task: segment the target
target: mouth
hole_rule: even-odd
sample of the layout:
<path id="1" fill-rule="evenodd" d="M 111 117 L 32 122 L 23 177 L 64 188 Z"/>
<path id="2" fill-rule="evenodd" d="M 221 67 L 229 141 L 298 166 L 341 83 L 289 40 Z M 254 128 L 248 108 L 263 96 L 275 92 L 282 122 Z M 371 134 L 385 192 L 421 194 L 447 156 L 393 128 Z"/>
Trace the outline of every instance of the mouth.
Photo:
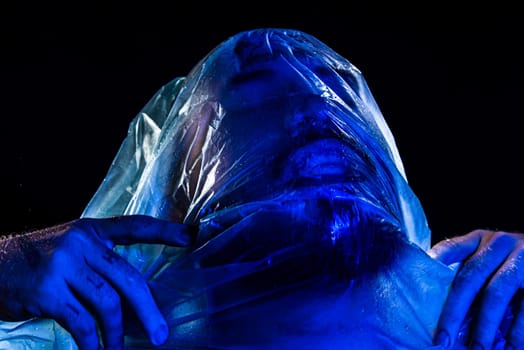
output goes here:
<path id="1" fill-rule="evenodd" d="M 292 152 L 288 158 L 282 174 L 283 181 L 291 181 L 295 183 L 317 185 L 327 184 L 335 182 L 359 182 L 365 179 L 364 172 L 363 161 L 359 157 L 358 152 L 347 144 L 338 139 L 332 138 L 323 138 L 309 143 Z"/>

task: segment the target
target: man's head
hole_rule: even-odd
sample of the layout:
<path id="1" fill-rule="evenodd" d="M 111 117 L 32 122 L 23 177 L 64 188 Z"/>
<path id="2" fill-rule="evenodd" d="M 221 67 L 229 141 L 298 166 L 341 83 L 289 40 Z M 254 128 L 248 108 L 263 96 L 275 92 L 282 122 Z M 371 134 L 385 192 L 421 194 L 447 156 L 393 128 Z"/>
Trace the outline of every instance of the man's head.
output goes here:
<path id="1" fill-rule="evenodd" d="M 398 227 L 399 233 L 427 249 L 429 236 L 422 211 L 406 183 L 404 170 L 392 136 L 361 74 L 350 62 L 310 35 L 295 30 L 259 29 L 237 34 L 219 45 L 197 64 L 186 78 L 174 102 L 160 136 L 158 156 L 153 176 L 163 193 L 160 215 L 194 223 L 212 212 L 256 201 L 279 200 L 290 197 L 324 197 L 328 202 L 335 198 L 350 199 L 381 213 L 386 221 Z"/>
<path id="2" fill-rule="evenodd" d="M 313 37 L 300 31 L 269 28 L 242 32 L 224 41 L 199 62 L 187 76 L 168 85 L 154 97 L 132 127 L 128 145 L 137 145 L 136 149 L 124 147 L 113 166 L 117 174 L 124 174 L 119 182 L 108 175 L 108 183 L 119 184 L 129 201 L 114 201 L 115 186 L 102 188 L 84 214 L 102 207 L 102 214 L 140 213 L 199 225 L 197 244 L 188 250 L 175 249 L 120 251 L 148 274 L 161 305 L 172 317 L 179 336 L 187 336 L 185 329 L 198 329 L 198 336 L 240 341 L 238 331 L 254 321 L 251 312 L 263 326 L 271 323 L 262 306 L 270 307 L 283 327 L 292 327 L 293 319 L 311 316 L 310 322 L 325 322 L 327 315 L 339 317 L 329 327 L 348 319 L 346 314 L 337 312 L 337 305 L 346 305 L 348 299 L 340 297 L 354 280 L 385 268 L 399 253 L 397 246 L 414 243 L 424 249 L 429 246 L 430 236 L 422 208 L 407 183 L 401 161 L 392 136 L 360 72 L 347 60 Z M 254 337 L 273 337 L 263 331 L 251 333 Z M 308 321 L 294 330 L 302 332 Z"/>

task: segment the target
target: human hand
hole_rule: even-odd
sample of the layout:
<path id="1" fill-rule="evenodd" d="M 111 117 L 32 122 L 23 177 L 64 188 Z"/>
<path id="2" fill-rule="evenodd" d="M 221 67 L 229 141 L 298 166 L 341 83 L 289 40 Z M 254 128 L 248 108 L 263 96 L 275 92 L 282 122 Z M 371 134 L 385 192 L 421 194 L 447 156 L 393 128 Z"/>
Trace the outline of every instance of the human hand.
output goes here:
<path id="1" fill-rule="evenodd" d="M 473 327 L 470 333 L 471 349 L 491 349 L 494 343 L 497 331 L 505 317 L 505 313 L 512 300 L 524 283 L 524 234 L 503 232 L 499 231 L 475 230 L 465 235 L 456 237 L 439 242 L 429 250 L 429 255 L 447 265 L 455 263 L 461 264 L 450 290 L 438 323 L 438 330 L 435 337 L 436 343 L 452 348 L 463 322 L 473 303 L 479 303 L 478 311 L 473 316 Z M 523 305 L 518 304 L 512 322 L 509 327 L 505 337 L 507 349 L 511 349 L 510 345 L 516 349 L 524 346 L 524 320 Z"/>
<path id="2" fill-rule="evenodd" d="M 187 246 L 192 240 L 188 226 L 141 215 L 131 215 L 100 219 L 83 218 L 41 230 L 0 238 L 0 319 L 7 321 L 19 321 L 34 317 L 50 318 L 55 320 L 71 334 L 80 349 L 100 349 L 100 342 L 97 331 L 98 326 L 105 349 L 122 349 L 124 336 L 122 304 L 127 303 L 135 311 L 153 345 L 159 345 L 166 341 L 168 336 L 167 323 L 158 308 L 146 282 L 135 268 L 112 250 L 115 244 L 124 245 L 138 243 L 158 243 L 177 246 Z"/>

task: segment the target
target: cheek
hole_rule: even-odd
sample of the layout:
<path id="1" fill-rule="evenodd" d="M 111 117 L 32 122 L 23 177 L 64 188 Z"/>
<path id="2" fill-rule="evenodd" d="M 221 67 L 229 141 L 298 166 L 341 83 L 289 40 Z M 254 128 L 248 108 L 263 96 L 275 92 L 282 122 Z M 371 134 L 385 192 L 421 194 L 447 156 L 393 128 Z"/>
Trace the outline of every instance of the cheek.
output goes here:
<path id="1" fill-rule="evenodd" d="M 188 211 L 195 199 L 202 191 L 202 177 L 206 174 L 207 160 L 205 156 L 210 153 L 208 149 L 210 146 L 209 141 L 214 130 L 211 126 L 215 117 L 212 106 L 205 104 L 194 110 L 184 123 L 179 125 L 179 128 L 156 161 L 156 173 L 151 175 L 153 179 L 156 199 L 154 204 L 156 208 L 157 216 L 181 222 L 187 215 Z"/>
<path id="2" fill-rule="evenodd" d="M 210 127 L 216 118 L 216 114 L 210 105 L 206 104 L 200 109 L 199 113 L 191 118 L 191 121 L 188 126 L 186 135 L 182 141 L 181 148 L 183 155 L 181 159 L 184 163 L 184 174 L 188 179 L 188 185 L 187 189 L 189 199 L 194 197 L 202 170 L 203 164 L 203 160 L 202 158 L 208 146 L 206 143 L 210 134 L 214 129 Z"/>

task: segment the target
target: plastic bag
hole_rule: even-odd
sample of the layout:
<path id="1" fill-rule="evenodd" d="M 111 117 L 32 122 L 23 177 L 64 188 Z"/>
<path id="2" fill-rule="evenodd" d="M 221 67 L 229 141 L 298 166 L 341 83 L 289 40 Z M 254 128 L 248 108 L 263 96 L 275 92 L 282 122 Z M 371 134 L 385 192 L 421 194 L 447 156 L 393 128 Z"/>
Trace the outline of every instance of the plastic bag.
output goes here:
<path id="1" fill-rule="evenodd" d="M 130 124 L 129 132 L 104 180 L 83 213 L 84 217 L 102 217 L 125 214 L 144 214 L 200 226 L 196 244 L 188 249 L 155 245 L 117 246 L 116 250 L 144 274 L 171 328 L 166 349 L 422 349 L 431 347 L 431 338 L 453 273 L 451 269 L 429 258 L 424 252 L 430 245 L 430 232 L 420 203 L 410 188 L 393 137 L 359 69 L 311 35 L 299 31 L 269 28 L 242 32 L 221 43 L 186 76 L 164 85 Z M 126 329 L 126 349 L 152 348 L 139 325 L 130 321 Z"/>

